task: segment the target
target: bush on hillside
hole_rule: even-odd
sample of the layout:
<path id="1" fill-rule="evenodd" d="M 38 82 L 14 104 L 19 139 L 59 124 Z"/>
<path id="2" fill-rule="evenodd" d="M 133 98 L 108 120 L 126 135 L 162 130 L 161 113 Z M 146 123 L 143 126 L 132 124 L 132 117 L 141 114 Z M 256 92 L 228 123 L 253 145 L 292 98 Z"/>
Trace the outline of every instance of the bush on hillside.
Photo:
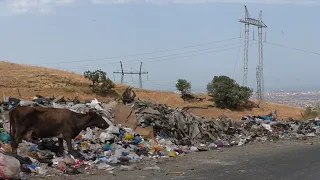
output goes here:
<path id="1" fill-rule="evenodd" d="M 105 72 L 101 70 L 96 70 L 91 72 L 91 71 L 88 70 L 84 72 L 84 77 L 91 81 L 92 83 L 91 88 L 92 86 L 92 91 L 93 93 L 102 94 L 100 95 L 107 93 L 112 89 L 116 86 L 115 85 L 112 80 L 111 80 L 106 76 L 106 72 Z"/>
<path id="2" fill-rule="evenodd" d="M 216 106 L 222 108 L 238 108 L 247 103 L 253 91 L 250 88 L 243 86 L 238 85 L 235 81 L 227 76 L 214 76 L 213 80 L 207 85 L 207 91 L 209 95 L 214 97 L 213 100 L 214 101 Z"/>
<path id="3" fill-rule="evenodd" d="M 178 79 L 176 85 L 177 90 L 181 92 L 181 94 L 183 94 L 190 93 L 191 87 L 191 83 L 184 79 Z"/>
<path id="4" fill-rule="evenodd" d="M 303 120 L 314 119 L 320 116 L 320 112 L 319 105 L 315 105 L 317 106 L 314 108 L 313 108 L 310 106 L 306 107 L 306 108 L 303 114 L 301 114 Z"/>

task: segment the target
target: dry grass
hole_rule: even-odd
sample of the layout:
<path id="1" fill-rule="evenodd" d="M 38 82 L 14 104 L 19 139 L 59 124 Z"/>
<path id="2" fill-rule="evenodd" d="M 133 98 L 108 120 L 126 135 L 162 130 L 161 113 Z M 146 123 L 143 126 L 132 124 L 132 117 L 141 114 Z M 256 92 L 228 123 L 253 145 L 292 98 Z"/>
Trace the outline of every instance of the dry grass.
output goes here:
<path id="1" fill-rule="evenodd" d="M 97 98 L 101 101 L 105 101 L 116 98 L 115 96 L 107 98 L 102 97 L 92 94 L 88 87 L 90 82 L 81 75 L 76 73 L 41 67 L 17 64 L 8 62 L 0 61 L 0 93 L 7 96 L 19 97 L 18 89 L 23 98 L 30 99 L 39 94 L 45 96 L 59 96 L 61 95 L 68 98 L 72 98 L 78 95 L 81 100 L 88 99 Z M 289 117 L 295 118 L 299 118 L 301 113 L 304 111 L 302 108 L 292 107 L 286 105 L 264 102 L 259 106 L 262 108 L 254 108 L 251 110 L 238 111 L 224 110 L 216 108 L 202 109 L 195 109 L 191 111 L 195 114 L 206 117 L 214 118 L 222 114 L 224 114 L 232 118 L 238 119 L 245 115 L 258 115 L 267 114 L 276 109 L 279 117 L 285 119 Z M 172 92 L 160 91 L 152 91 L 140 89 L 135 89 L 138 98 L 156 103 L 167 104 L 173 107 L 198 106 L 204 106 L 211 105 L 210 97 L 204 94 L 197 95 L 206 98 L 203 102 L 195 102 L 191 103 L 185 102 L 180 98 L 180 95 Z M 124 90 L 125 86 L 119 85 L 115 89 L 120 95 Z"/>
<path id="2" fill-rule="evenodd" d="M 79 74 L 53 69 L 35 66 L 31 66 L 12 63 L 8 62 L 0 61 L 0 77 L 1 75 L 0 87 L 13 88 L 62 88 L 68 86 L 84 87 L 89 84 L 89 81 Z"/>

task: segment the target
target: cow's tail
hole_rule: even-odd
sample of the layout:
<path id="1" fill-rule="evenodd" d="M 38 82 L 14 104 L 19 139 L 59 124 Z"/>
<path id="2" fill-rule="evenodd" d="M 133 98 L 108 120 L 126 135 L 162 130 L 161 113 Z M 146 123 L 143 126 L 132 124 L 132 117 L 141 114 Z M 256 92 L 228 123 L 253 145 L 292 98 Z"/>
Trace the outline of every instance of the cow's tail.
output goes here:
<path id="1" fill-rule="evenodd" d="M 14 119 L 13 114 L 14 109 L 13 109 L 9 111 L 9 115 L 10 129 L 10 135 L 12 139 L 14 136 L 13 132 L 14 134 L 15 132 L 13 131 L 16 131 L 12 128 L 15 128 L 11 125 L 14 123 Z"/>
<path id="2" fill-rule="evenodd" d="M 10 135 L 12 138 L 12 111 L 9 111 L 9 120 L 10 128 L 9 126 L 10 130 Z"/>

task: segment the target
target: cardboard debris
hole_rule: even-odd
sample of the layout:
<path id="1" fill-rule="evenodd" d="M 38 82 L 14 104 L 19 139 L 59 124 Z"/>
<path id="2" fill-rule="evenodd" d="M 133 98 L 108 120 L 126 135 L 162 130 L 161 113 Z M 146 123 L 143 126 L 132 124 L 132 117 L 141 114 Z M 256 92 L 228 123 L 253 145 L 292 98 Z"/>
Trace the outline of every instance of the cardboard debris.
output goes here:
<path id="1" fill-rule="evenodd" d="M 121 124 L 129 128 L 134 129 L 136 128 L 138 124 L 136 116 L 135 111 L 132 107 L 122 104 L 117 104 L 116 108 L 115 109 L 115 117 L 114 115 L 115 123 L 117 124 Z"/>
<path id="2" fill-rule="evenodd" d="M 138 126 L 134 131 L 145 139 L 154 139 L 154 130 L 152 126 L 145 127 L 143 128 Z"/>
<path id="3" fill-rule="evenodd" d="M 145 127 L 143 128 L 138 126 L 138 123 L 135 111 L 132 107 L 125 105 L 121 104 L 117 104 L 115 112 L 115 123 L 117 124 L 121 124 L 132 129 L 138 134 L 147 139 L 151 139 L 154 138 L 154 131 L 152 126 Z M 160 112 L 151 108 L 144 110 L 144 112 L 152 113 L 153 114 L 160 115 Z"/>

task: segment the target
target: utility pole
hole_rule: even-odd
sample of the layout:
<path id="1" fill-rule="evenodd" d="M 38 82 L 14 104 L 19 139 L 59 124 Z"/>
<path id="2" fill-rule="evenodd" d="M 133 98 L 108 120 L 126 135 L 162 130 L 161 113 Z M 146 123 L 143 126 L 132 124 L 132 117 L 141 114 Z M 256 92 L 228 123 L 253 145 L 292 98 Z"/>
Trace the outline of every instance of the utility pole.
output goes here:
<path id="1" fill-rule="evenodd" d="M 266 24 L 262 21 L 262 11 L 260 11 L 259 18 L 257 19 L 251 18 L 248 11 L 247 7 L 245 5 L 245 17 L 244 19 L 240 19 L 239 22 L 245 24 L 245 38 L 244 53 L 244 57 L 243 78 L 243 86 L 247 86 L 247 82 L 248 64 L 248 59 L 249 39 L 249 26 L 251 25 L 257 27 L 258 27 L 258 37 L 259 57 L 259 64 L 256 70 L 257 86 L 258 99 L 261 100 L 263 99 L 264 86 L 263 69 L 263 45 L 262 34 L 263 28 L 267 28 Z"/>
<path id="2" fill-rule="evenodd" d="M 121 70 L 121 84 L 123 84 L 124 76 L 123 66 L 121 61 L 120 60 Z"/>
<path id="3" fill-rule="evenodd" d="M 142 61 L 140 65 L 139 78 L 139 87 L 142 88 L 142 79 L 141 75 L 142 71 L 141 73 L 142 65 Z"/>
<path id="4" fill-rule="evenodd" d="M 129 71 L 125 71 L 124 72 L 122 63 L 120 60 L 121 71 L 116 71 L 112 73 L 117 74 L 121 74 L 121 84 L 123 84 L 124 79 L 124 75 L 127 74 L 132 74 L 130 75 L 137 74 L 139 75 L 139 88 L 142 88 L 142 76 L 143 74 L 147 74 L 148 76 L 148 72 L 147 71 L 143 72 L 142 69 L 142 63 L 141 61 L 140 68 L 139 72 Z"/>

